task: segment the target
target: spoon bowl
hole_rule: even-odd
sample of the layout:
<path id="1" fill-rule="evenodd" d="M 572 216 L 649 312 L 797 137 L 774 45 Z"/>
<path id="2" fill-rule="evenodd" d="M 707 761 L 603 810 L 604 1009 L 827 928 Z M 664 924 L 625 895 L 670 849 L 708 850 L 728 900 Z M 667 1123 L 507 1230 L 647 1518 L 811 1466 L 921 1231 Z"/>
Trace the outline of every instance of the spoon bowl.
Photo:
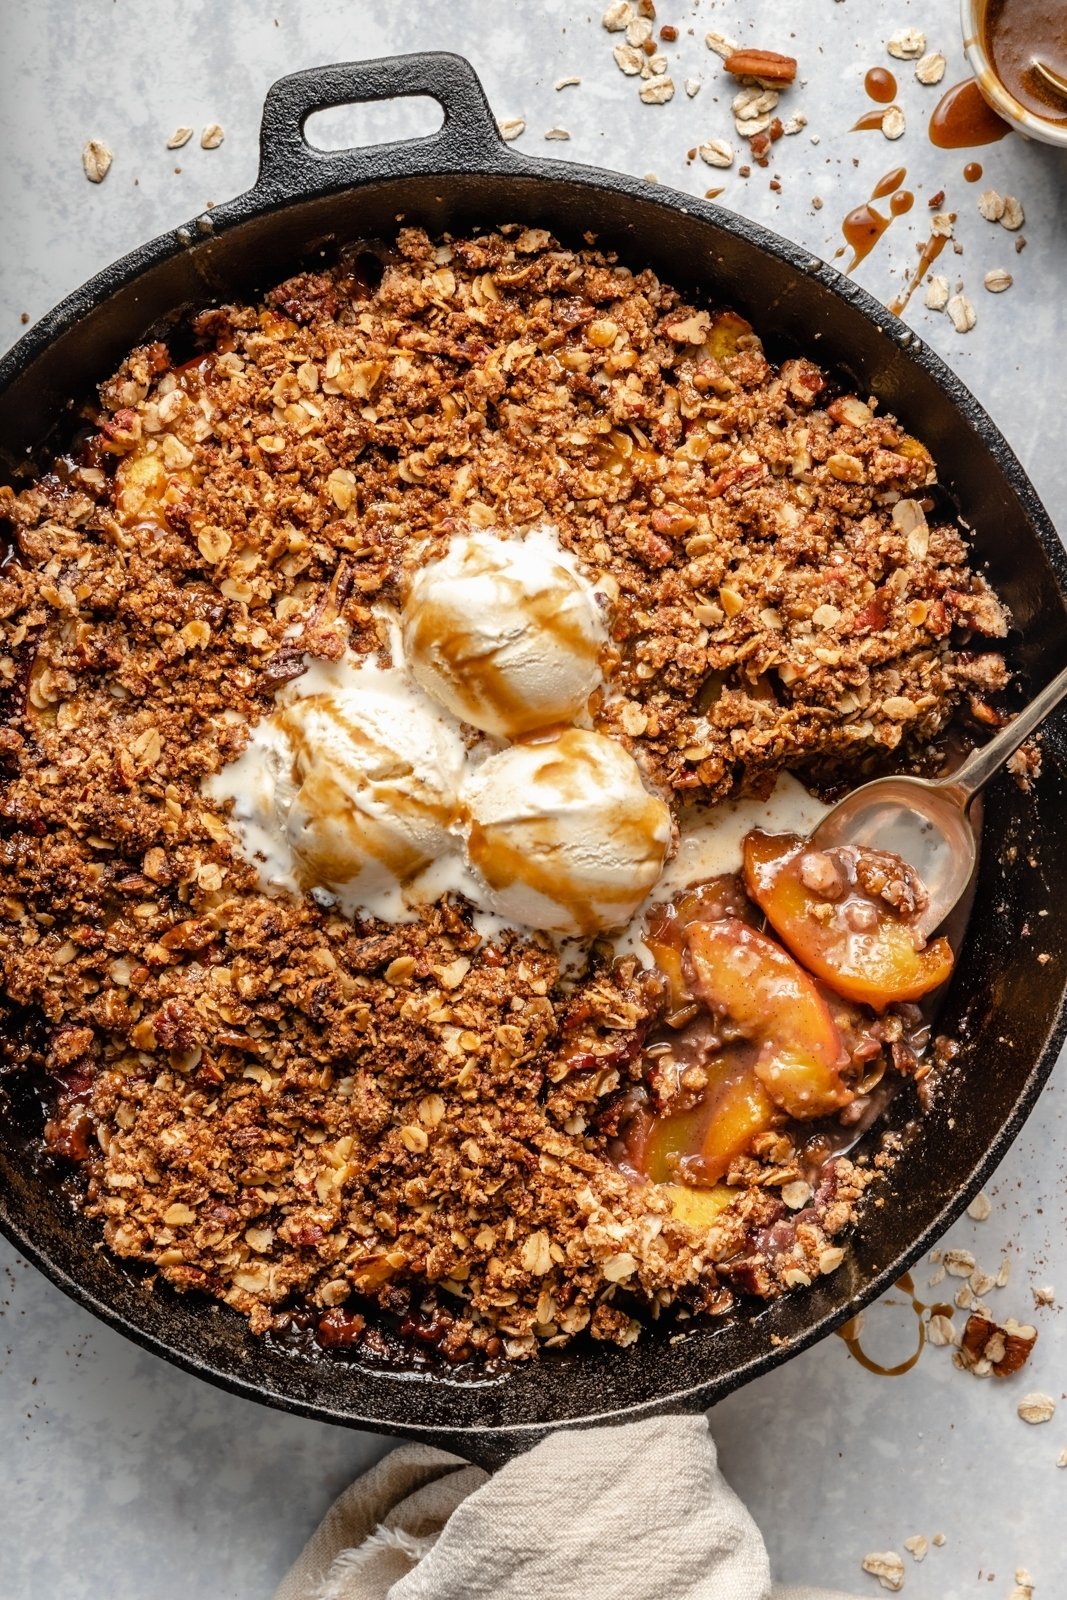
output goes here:
<path id="1" fill-rule="evenodd" d="M 875 780 L 850 793 L 823 819 L 812 837 L 818 848 L 863 844 L 892 852 L 916 869 L 929 895 L 928 907 L 915 926 L 925 939 L 939 927 L 965 891 L 977 863 L 977 838 L 966 807 L 947 784 L 904 776 Z"/>
<path id="2" fill-rule="evenodd" d="M 825 816 L 811 837 L 819 848 L 857 844 L 893 852 L 916 870 L 930 895 L 927 909 L 915 925 L 924 938 L 939 928 L 966 890 L 977 862 L 977 838 L 970 811 L 977 794 L 1032 732 L 1067 698 L 1067 667 L 986 745 L 974 751 L 956 771 L 940 781 L 901 776 L 876 779 L 849 794 Z"/>
<path id="3" fill-rule="evenodd" d="M 1047 63 L 1035 58 L 1032 63 L 1035 71 L 1058 94 L 1067 101 L 1067 80 Z"/>

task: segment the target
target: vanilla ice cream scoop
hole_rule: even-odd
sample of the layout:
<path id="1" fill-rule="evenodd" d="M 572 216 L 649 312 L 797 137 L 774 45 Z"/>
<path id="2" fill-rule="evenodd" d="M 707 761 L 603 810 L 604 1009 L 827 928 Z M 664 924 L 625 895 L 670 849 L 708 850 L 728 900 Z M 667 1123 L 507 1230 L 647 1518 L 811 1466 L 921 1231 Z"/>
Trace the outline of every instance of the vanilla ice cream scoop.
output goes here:
<path id="1" fill-rule="evenodd" d="M 461 797 L 468 821 L 468 856 L 473 871 L 484 884 L 492 909 L 508 921 L 563 935 L 587 935 L 625 925 L 658 879 L 672 834 L 671 814 L 666 804 L 646 789 L 636 762 L 622 746 L 604 735 L 571 728 L 554 738 L 515 745 L 486 759 L 465 786 Z"/>
<path id="2" fill-rule="evenodd" d="M 455 716 L 498 738 L 511 738 L 570 721 L 581 714 L 601 680 L 599 657 L 607 635 L 595 594 L 549 528 L 541 528 L 521 540 L 480 533 L 454 537 L 445 555 L 421 569 L 413 579 L 403 614 L 403 647 L 410 671 L 423 688 Z"/>
<path id="3" fill-rule="evenodd" d="M 334 663 L 313 662 L 304 677 L 284 691 L 275 713 L 258 724 L 243 755 L 205 783 L 205 792 L 215 799 L 233 799 L 233 818 L 248 854 L 259 863 L 264 886 L 295 891 L 322 888 L 336 894 L 346 912 L 360 910 L 392 920 L 405 916 L 404 886 L 432 862 L 456 850 L 454 828 L 466 753 L 458 728 L 399 671 L 347 658 Z"/>
<path id="4" fill-rule="evenodd" d="M 284 709 L 278 719 L 293 745 L 295 776 L 299 784 L 287 816 L 286 832 L 305 887 L 324 886 L 335 891 L 348 891 L 365 902 L 389 883 L 403 884 L 451 846 L 449 828 L 454 819 L 465 750 L 455 734 L 444 728 L 432 709 L 419 704 L 400 675 L 382 670 L 346 693 L 303 696 Z"/>

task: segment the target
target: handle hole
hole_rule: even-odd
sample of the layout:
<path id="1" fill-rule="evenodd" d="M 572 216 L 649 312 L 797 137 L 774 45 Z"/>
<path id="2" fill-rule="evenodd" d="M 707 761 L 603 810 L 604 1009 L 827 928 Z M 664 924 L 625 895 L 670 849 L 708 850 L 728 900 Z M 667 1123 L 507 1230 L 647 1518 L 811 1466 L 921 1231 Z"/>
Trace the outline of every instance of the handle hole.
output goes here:
<path id="1" fill-rule="evenodd" d="M 444 123 L 444 113 L 440 103 L 428 96 L 410 96 L 387 100 L 331 107 L 312 113 L 305 123 L 304 134 L 309 144 L 322 151 L 340 151 L 432 136 Z"/>

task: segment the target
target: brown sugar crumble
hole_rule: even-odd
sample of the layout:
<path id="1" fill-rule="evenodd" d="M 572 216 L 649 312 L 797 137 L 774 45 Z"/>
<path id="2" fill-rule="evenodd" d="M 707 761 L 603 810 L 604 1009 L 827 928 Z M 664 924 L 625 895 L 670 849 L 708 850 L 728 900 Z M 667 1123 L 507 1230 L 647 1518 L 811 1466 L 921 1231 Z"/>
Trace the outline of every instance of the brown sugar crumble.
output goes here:
<path id="1" fill-rule="evenodd" d="M 710 1227 L 680 1221 L 655 1185 L 635 1183 L 610 1156 L 622 1102 L 646 1070 L 642 1044 L 666 1004 L 659 976 L 598 946 L 585 976 L 563 981 L 557 949 L 539 937 L 478 938 L 465 905 L 445 899 L 402 926 L 341 917 L 311 899 L 268 898 L 201 781 L 236 756 L 304 657 L 387 652 L 376 607 L 399 605 L 414 559 L 433 559 L 457 528 L 516 528 L 547 520 L 611 605 L 610 692 L 595 714 L 671 804 L 764 793 L 784 768 L 827 783 L 917 761 L 961 709 L 981 720 L 1008 673 L 986 641 L 1003 637 L 1007 621 L 955 525 L 935 514 L 935 463 L 920 442 L 803 357 L 772 365 L 754 329 L 732 311 L 697 309 L 654 275 L 517 225 L 478 237 L 433 240 L 417 229 L 280 285 L 260 304 L 212 308 L 195 318 L 198 354 L 178 364 L 162 341 L 137 349 L 103 387 L 80 448 L 26 488 L 0 490 L 11 541 L 0 572 L 1 954 L 4 1005 L 20 1027 L 7 1066 L 44 1073 L 52 1100 L 45 1145 L 85 1174 L 85 1203 L 112 1251 L 237 1308 L 259 1334 L 306 1314 L 326 1348 L 358 1347 L 380 1314 L 454 1361 L 480 1353 L 527 1356 L 584 1332 L 625 1346 L 668 1307 L 722 1313 L 737 1290 L 771 1297 L 834 1269 L 872 1168 L 829 1158 L 808 1187 L 790 1134 L 764 1135 L 727 1173 L 735 1196 Z M 900 1024 L 883 1045 L 899 1066 Z"/>

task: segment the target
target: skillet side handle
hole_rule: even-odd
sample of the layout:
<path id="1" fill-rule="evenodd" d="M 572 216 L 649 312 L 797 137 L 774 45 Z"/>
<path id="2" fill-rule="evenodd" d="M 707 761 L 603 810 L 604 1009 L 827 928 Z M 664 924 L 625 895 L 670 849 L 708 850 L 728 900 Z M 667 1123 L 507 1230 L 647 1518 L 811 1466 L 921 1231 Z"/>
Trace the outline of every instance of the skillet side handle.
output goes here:
<path id="1" fill-rule="evenodd" d="M 268 202 L 332 191 L 403 173 L 505 169 L 512 158 L 500 134 L 479 78 L 467 59 L 448 52 L 428 52 L 303 70 L 276 81 L 267 92 L 261 125 L 259 174 L 255 192 Z M 332 107 L 418 96 L 434 99 L 445 113 L 442 127 L 429 137 L 346 150 L 319 150 L 307 142 L 303 127 L 312 113 Z"/>

